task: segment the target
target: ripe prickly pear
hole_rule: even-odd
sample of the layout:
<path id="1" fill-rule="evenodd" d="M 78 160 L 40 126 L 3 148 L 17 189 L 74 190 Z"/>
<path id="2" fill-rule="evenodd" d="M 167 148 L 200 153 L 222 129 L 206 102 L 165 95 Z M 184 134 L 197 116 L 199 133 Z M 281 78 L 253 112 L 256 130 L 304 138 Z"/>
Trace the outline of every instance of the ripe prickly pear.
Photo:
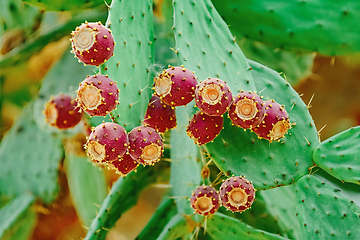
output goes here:
<path id="1" fill-rule="evenodd" d="M 201 215 L 207 216 L 208 215 L 213 214 L 217 211 L 220 206 L 220 201 L 218 192 L 213 187 L 207 186 L 199 186 L 193 193 L 190 199 L 191 206 L 195 211 L 197 213 Z"/>
<path id="2" fill-rule="evenodd" d="M 223 127 L 223 117 L 221 116 L 209 116 L 203 113 L 203 112 L 199 112 L 195 114 L 194 114 L 192 119 L 190 121 L 186 131 L 188 135 L 189 136 L 194 140 L 195 144 L 202 145 L 207 143 L 211 141 L 216 138 L 221 131 Z"/>
<path id="3" fill-rule="evenodd" d="M 93 161 L 98 162 L 109 162 L 120 159 L 123 155 L 127 152 L 129 144 L 128 136 L 126 130 L 122 126 L 115 123 L 105 122 L 93 129 L 90 135 L 86 144 L 87 153 L 91 157 Z"/>
<path id="4" fill-rule="evenodd" d="M 193 73 L 183 67 L 175 67 L 171 66 L 162 72 L 158 77 L 154 79 L 155 83 L 155 94 L 160 97 L 163 102 L 171 106 L 180 106 L 185 105 L 189 103 L 194 99 L 195 95 L 195 91 L 197 83 L 197 79 Z"/>
<path id="5" fill-rule="evenodd" d="M 197 87 L 195 93 L 195 98 L 196 106 L 201 109 L 201 111 L 210 116 L 218 116 L 224 114 L 229 108 L 232 102 L 232 94 L 228 85 L 223 81 L 219 79 L 215 78 L 208 78 L 200 83 Z"/>
<path id="6" fill-rule="evenodd" d="M 255 191 L 252 183 L 243 177 L 236 176 L 229 178 L 222 183 L 219 193 L 222 205 L 229 210 L 236 212 L 243 212 L 251 206 L 255 199 Z"/>
<path id="7" fill-rule="evenodd" d="M 252 129 L 258 136 L 259 138 L 263 138 L 269 140 L 270 142 L 281 139 L 287 132 L 290 127 L 289 117 L 284 107 L 277 103 L 273 100 L 264 102 L 265 109 L 264 119 L 259 125 Z"/>
<path id="8" fill-rule="evenodd" d="M 174 107 L 172 107 L 162 102 L 160 98 L 156 96 L 152 96 L 152 97 L 149 102 L 147 110 L 145 116 L 144 121 L 144 125 L 153 128 L 157 131 L 163 133 L 168 130 L 176 127 L 176 118 L 175 111 Z"/>
<path id="9" fill-rule="evenodd" d="M 152 165 L 159 161 L 162 155 L 163 151 L 163 142 L 161 137 L 158 132 L 154 129 L 150 127 L 138 126 L 140 127 L 136 127 L 129 132 L 129 140 L 130 144 L 129 153 L 135 160 L 141 164 L 146 165 Z"/>
<path id="10" fill-rule="evenodd" d="M 80 83 L 77 92 L 77 100 L 81 108 L 87 113 L 91 116 L 105 116 L 110 112 L 115 109 L 118 103 L 119 95 L 119 90 L 115 82 L 106 75 L 99 75 L 101 74 L 88 77 Z"/>
<path id="11" fill-rule="evenodd" d="M 113 54 L 115 43 L 111 31 L 101 24 L 101 22 L 90 22 L 92 23 L 85 22 L 78 27 L 71 33 L 72 37 L 71 39 L 72 47 L 74 53 L 77 58 L 82 62 L 86 64 L 98 66 L 102 64 L 108 60 Z"/>
<path id="12" fill-rule="evenodd" d="M 45 108 L 43 112 L 45 116 L 45 121 L 49 124 L 59 129 L 65 129 L 72 128 L 78 124 L 81 120 L 83 115 L 80 111 L 80 108 L 77 107 L 77 102 L 68 95 L 60 94 L 55 96 L 51 96 L 50 100 L 45 104 Z"/>
<path id="13" fill-rule="evenodd" d="M 258 125 L 262 121 L 264 117 L 265 109 L 264 102 L 261 97 L 254 92 L 244 92 L 242 91 L 235 97 L 229 111 L 229 116 L 233 124 L 234 124 L 245 129 L 252 128 Z"/>
<path id="14" fill-rule="evenodd" d="M 109 168 L 115 170 L 117 174 L 118 174 L 123 177 L 127 175 L 130 172 L 137 168 L 138 164 L 139 166 L 138 162 L 133 159 L 130 155 L 130 154 L 125 153 L 119 160 L 116 160 L 108 164 Z"/>

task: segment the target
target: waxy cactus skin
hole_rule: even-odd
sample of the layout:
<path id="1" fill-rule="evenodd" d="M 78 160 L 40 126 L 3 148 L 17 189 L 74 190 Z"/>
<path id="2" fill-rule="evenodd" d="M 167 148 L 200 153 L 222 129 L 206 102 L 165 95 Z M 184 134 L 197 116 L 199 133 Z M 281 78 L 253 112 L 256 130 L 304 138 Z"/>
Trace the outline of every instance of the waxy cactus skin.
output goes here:
<path id="1" fill-rule="evenodd" d="M 87 113 L 91 116 L 104 116 L 116 108 L 116 107 L 119 102 L 119 90 L 115 82 L 106 75 L 99 75 L 101 74 L 88 77 L 81 82 L 77 91 L 77 100 L 81 108 Z"/>
<path id="2" fill-rule="evenodd" d="M 273 100 L 269 101 L 265 101 L 264 105 L 266 110 L 263 121 L 257 126 L 252 130 L 257 134 L 259 138 L 263 138 L 269 140 L 270 142 L 281 139 L 287 132 L 290 127 L 289 117 L 284 107 L 277 103 Z"/>
<path id="3" fill-rule="evenodd" d="M 109 162 L 114 161 L 119 159 L 128 151 L 129 141 L 127 133 L 123 127 L 115 123 L 105 122 L 93 129 L 92 133 L 90 135 L 86 144 L 87 152 L 94 162 Z"/>
<path id="4" fill-rule="evenodd" d="M 195 211 L 197 213 L 205 216 L 213 214 L 217 211 L 220 206 L 220 202 L 218 190 L 217 192 L 215 188 L 208 186 L 199 186 L 193 193 L 190 199 L 190 202 L 191 206 Z"/>
<path id="5" fill-rule="evenodd" d="M 68 95 L 60 94 L 58 95 L 50 97 L 52 98 L 45 104 L 45 108 L 43 112 L 45 116 L 45 121 L 50 125 L 59 129 L 66 129 L 75 127 L 81 120 L 83 115 L 80 111 L 80 108 L 77 107 L 77 102 Z"/>
<path id="6" fill-rule="evenodd" d="M 101 22 L 90 22 L 92 23 L 85 22 L 80 26 L 75 29 L 71 34 L 72 36 L 71 40 L 73 52 L 78 59 L 85 64 L 98 66 L 102 64 L 108 60 L 113 54 L 115 43 L 111 31 L 101 24 Z"/>
<path id="7" fill-rule="evenodd" d="M 265 109 L 264 102 L 261 97 L 254 92 L 244 92 L 242 91 L 235 97 L 229 111 L 229 116 L 233 124 L 246 129 L 252 128 L 256 126 L 262 121 L 264 117 Z"/>
<path id="8" fill-rule="evenodd" d="M 229 210 L 236 212 L 243 212 L 251 206 L 255 199 L 255 191 L 253 186 L 251 182 L 249 182 L 246 178 L 242 177 L 235 176 L 227 179 L 222 184 L 220 188 L 219 193 L 222 205 Z"/>
<path id="9" fill-rule="evenodd" d="M 138 126 L 140 127 L 136 127 L 129 132 L 129 140 L 130 144 L 129 153 L 138 163 L 145 165 L 152 165 L 159 161 L 164 149 L 162 139 L 158 132 L 154 129 L 150 127 Z"/>
<path id="10" fill-rule="evenodd" d="M 171 129 L 175 128 L 177 124 L 176 121 L 175 108 L 168 105 L 162 102 L 160 98 L 156 96 L 152 96 L 152 97 L 149 102 L 147 110 L 145 116 L 144 121 L 144 125 L 153 128 L 157 131 L 161 133 L 163 133 L 168 130 Z"/>
<path id="11" fill-rule="evenodd" d="M 195 91 L 197 83 L 197 80 L 195 76 L 191 71 L 186 69 L 183 67 L 175 67 L 171 66 L 162 72 L 158 77 L 154 79 L 155 83 L 155 94 L 160 97 L 163 102 L 171 106 L 181 106 L 185 105 L 189 103 L 194 99 L 195 95 Z"/>
<path id="12" fill-rule="evenodd" d="M 127 175 L 129 173 L 137 168 L 139 164 L 138 163 L 138 162 L 133 159 L 130 155 L 131 154 L 125 153 L 120 159 L 113 161 L 112 162 L 108 164 L 109 168 L 115 170 L 117 174 L 118 174 L 123 177 Z"/>
<path id="13" fill-rule="evenodd" d="M 228 85 L 222 80 L 215 78 L 208 78 L 200 83 L 197 87 L 195 93 L 195 99 L 196 105 L 201 111 L 210 116 L 218 116 L 223 115 L 227 111 L 228 111 L 230 106 L 232 102 L 232 94 L 230 89 Z"/>
<path id="14" fill-rule="evenodd" d="M 194 115 L 193 117 L 190 121 L 186 131 L 188 135 L 189 136 L 194 140 L 195 144 L 202 145 L 207 143 L 211 141 L 217 137 L 221 131 L 223 127 L 223 117 L 221 116 L 209 116 L 203 113 L 203 112 L 199 112 L 195 114 Z"/>

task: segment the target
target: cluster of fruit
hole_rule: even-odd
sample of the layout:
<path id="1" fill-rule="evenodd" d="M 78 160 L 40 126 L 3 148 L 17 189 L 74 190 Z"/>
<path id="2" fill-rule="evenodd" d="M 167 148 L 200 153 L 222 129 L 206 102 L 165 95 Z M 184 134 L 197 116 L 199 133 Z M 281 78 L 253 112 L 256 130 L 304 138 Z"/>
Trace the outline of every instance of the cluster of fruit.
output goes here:
<path id="1" fill-rule="evenodd" d="M 224 181 L 221 186 L 219 192 L 214 188 L 210 186 L 201 186 L 196 189 L 193 193 L 190 199 L 190 203 L 195 212 L 201 215 L 207 216 L 215 213 L 219 209 L 220 205 L 224 206 L 228 210 L 235 212 L 243 212 L 251 206 L 255 199 L 255 190 L 252 183 L 245 178 L 240 176 L 234 176 Z"/>

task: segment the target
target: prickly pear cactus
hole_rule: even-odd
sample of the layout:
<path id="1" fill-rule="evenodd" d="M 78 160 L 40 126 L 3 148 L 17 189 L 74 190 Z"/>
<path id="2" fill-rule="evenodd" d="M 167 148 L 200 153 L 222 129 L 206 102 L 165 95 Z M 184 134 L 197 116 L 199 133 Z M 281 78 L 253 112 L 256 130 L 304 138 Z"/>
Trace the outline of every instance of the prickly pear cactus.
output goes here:
<path id="1" fill-rule="evenodd" d="M 321 142 L 309 109 L 292 86 L 310 73 L 314 62 L 314 51 L 324 55 L 340 55 L 359 51 L 358 20 L 359 5 L 354 1 L 279 1 L 157 0 L 67 1 L 42 1 L 26 0 L 24 7 L 20 0 L 8 0 L 0 4 L 0 39 L 0 103 L 1 113 L 7 111 L 9 101 L 3 91 L 8 85 L 6 68 L 25 63 L 46 44 L 65 35 L 70 38 L 83 30 L 74 26 L 87 26 L 96 47 L 87 47 L 88 39 L 84 36 L 82 48 L 75 56 L 70 51 L 77 40 L 72 39 L 67 50 L 40 81 L 33 84 L 33 100 L 24 108 L 12 127 L 3 137 L 0 144 L 0 239 L 28 239 L 35 228 L 36 208 L 50 206 L 57 201 L 59 189 L 68 189 L 73 206 L 86 232 L 84 239 L 107 239 L 120 218 L 127 218 L 126 213 L 135 206 L 146 188 L 165 188 L 161 196 L 162 201 L 146 224 L 139 226 L 137 239 L 357 239 L 359 220 L 359 126 L 349 129 Z M 50 97 L 61 93 L 76 98 L 83 116 L 79 124 L 70 129 L 62 130 L 50 126 L 43 112 L 54 117 L 59 111 L 43 110 Z M 105 49 L 108 54 L 95 66 L 84 66 L 76 60 L 92 65 L 100 49 Z M 156 98 L 158 107 L 167 112 L 147 114 L 148 108 L 155 105 Z M 61 19 L 60 24 L 45 31 L 41 29 Z M 83 103 L 99 103 L 93 112 Z M 106 28 L 102 28 L 103 35 L 95 36 L 101 21 Z M 64 171 L 67 181 L 57 181 Z M 115 43 L 109 43 L 108 33 L 113 35 Z M 126 171 L 113 171 L 115 166 L 123 167 Z M 84 61 L 88 53 L 93 54 L 89 62 Z M 240 119 L 239 114 L 252 117 Z M 244 122 L 233 122 L 235 117 Z M 78 84 L 90 78 L 86 84 Z"/>

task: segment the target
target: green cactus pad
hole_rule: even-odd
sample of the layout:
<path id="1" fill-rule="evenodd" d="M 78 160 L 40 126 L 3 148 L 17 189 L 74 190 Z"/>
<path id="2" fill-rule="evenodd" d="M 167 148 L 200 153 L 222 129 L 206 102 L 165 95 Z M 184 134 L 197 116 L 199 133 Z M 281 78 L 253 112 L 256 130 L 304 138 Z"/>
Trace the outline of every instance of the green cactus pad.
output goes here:
<path id="1" fill-rule="evenodd" d="M 56 138 L 49 133 L 41 130 L 38 128 L 33 118 L 33 104 L 31 103 L 24 108 L 21 114 L 10 130 L 3 138 L 0 145 L 0 194 L 12 197 L 18 196 L 26 192 L 31 192 L 36 196 L 40 197 L 44 202 L 49 203 L 55 199 L 59 190 L 58 181 L 58 168 L 63 152 L 60 138 Z"/>
<path id="2" fill-rule="evenodd" d="M 313 150 L 319 142 L 316 129 L 307 107 L 296 92 L 292 88 L 278 73 L 256 62 L 249 61 L 252 68 L 252 72 L 257 87 L 265 99 L 275 99 L 276 102 L 283 104 L 290 117 L 290 122 L 295 124 L 279 142 L 275 141 L 271 143 L 267 140 L 259 139 L 255 133 L 249 131 L 245 131 L 241 128 L 232 125 L 229 118 L 224 119 L 224 128 L 220 134 L 212 143 L 208 143 L 206 147 L 219 169 L 228 175 L 244 175 L 254 186 L 258 190 L 271 188 L 282 185 L 288 185 L 293 183 L 308 172 L 308 168 L 312 165 L 312 156 Z"/>
<path id="3" fill-rule="evenodd" d="M 194 190 L 200 185 L 201 178 L 200 173 L 201 170 L 196 160 L 197 153 L 199 148 L 194 144 L 193 140 L 188 137 L 186 132 L 186 128 L 190 119 L 186 109 L 190 107 L 179 107 L 176 109 L 177 123 L 177 128 L 171 130 L 170 141 L 171 146 L 172 146 L 170 154 L 171 160 L 171 166 L 170 185 L 172 186 L 171 191 L 171 196 L 174 197 L 177 207 L 179 213 L 191 214 L 195 211 L 190 205 L 189 200 Z"/>
<path id="4" fill-rule="evenodd" d="M 300 239 L 300 226 L 296 217 L 295 212 L 295 185 L 291 185 L 289 186 L 285 186 L 269 190 L 257 192 L 263 199 L 266 204 L 266 208 L 269 213 L 269 215 L 275 218 L 282 231 L 284 232 L 284 236 L 293 239 Z M 256 200 L 254 204 L 258 203 Z M 256 208 L 254 206 L 252 209 Z"/>
<path id="5" fill-rule="evenodd" d="M 298 181 L 296 188 L 296 204 L 297 217 L 301 227 L 302 239 L 358 239 L 360 232 L 360 207 L 343 195 L 339 189 L 333 187 L 314 176 L 310 175 L 306 175 Z"/>
<path id="6" fill-rule="evenodd" d="M 110 7 L 108 20 L 106 26 L 110 27 L 116 43 L 114 54 L 107 62 L 101 65 L 100 70 L 100 74 L 108 75 L 112 80 L 117 81 L 117 85 L 120 90 L 120 104 L 111 113 L 117 123 L 124 126 L 127 131 L 142 124 L 151 94 L 150 92 L 153 82 L 152 64 L 154 63 L 154 52 L 153 45 L 154 39 L 152 1 L 148 0 L 135 1 L 131 0 L 123 0 L 121 1 L 113 1 Z"/>
<path id="7" fill-rule="evenodd" d="M 100 206 L 107 195 L 107 188 L 105 176 L 103 171 L 99 167 L 95 166 L 90 162 L 86 156 L 78 156 L 73 153 L 66 152 L 64 164 L 65 166 L 65 171 L 69 187 L 70 195 L 73 201 L 74 206 L 76 211 L 84 226 L 89 227 L 92 221 L 96 216 L 97 210 L 98 212 Z"/>
<path id="8" fill-rule="evenodd" d="M 34 227 L 35 222 L 36 218 L 36 213 L 31 207 L 36 198 L 30 194 L 23 194 L 12 200 L 0 209 L 0 240 L 9 240 L 28 239 Z"/>
<path id="9" fill-rule="evenodd" d="M 181 238 L 188 234 L 188 233 L 192 232 L 193 228 L 189 225 L 188 221 L 189 221 L 193 222 L 191 218 L 187 217 L 185 217 L 181 214 L 177 214 L 168 222 L 161 233 L 156 239 L 159 240 L 169 240 Z M 189 218 L 188 220 L 186 219 Z"/>
<path id="10" fill-rule="evenodd" d="M 344 55 L 360 51 L 360 38 L 358 34 L 353 33 L 357 31 L 360 20 L 360 7 L 357 0 L 343 1 L 332 0 L 328 1 L 317 0 L 311 1 L 304 1 L 292 0 L 286 1 L 270 0 L 259 1 L 237 0 L 230 0 L 226 1 L 218 0 L 213 0 L 214 4 L 225 21 L 240 33 L 244 37 L 263 42 L 272 46 L 290 50 L 295 50 L 312 52 L 316 51 L 324 55 Z"/>
<path id="11" fill-rule="evenodd" d="M 93 8 L 102 4 L 106 4 L 106 1 L 102 0 L 71 0 L 54 1 L 52 0 L 24 0 L 24 2 L 38 7 L 43 10 L 50 11 L 77 11 L 85 9 Z"/>
<path id="12" fill-rule="evenodd" d="M 195 71 L 195 76 L 200 80 L 204 80 L 209 77 L 222 79 L 229 85 L 233 92 L 240 90 L 256 90 L 247 61 L 230 32 L 226 24 L 221 18 L 212 4 L 210 0 L 203 1 L 173 1 L 174 11 L 174 31 L 176 43 L 176 49 L 180 64 L 191 71 Z"/>
<path id="13" fill-rule="evenodd" d="M 287 239 L 280 236 L 273 234 L 257 229 L 253 228 L 250 226 L 242 222 L 237 219 L 230 217 L 220 213 L 215 213 L 212 217 L 207 220 L 207 225 L 206 232 L 214 239 L 232 239 L 236 240 L 247 239 L 262 240 L 269 239 Z"/>
<path id="14" fill-rule="evenodd" d="M 312 74 L 312 70 L 315 54 L 311 53 L 297 53 L 284 50 L 276 49 L 274 47 L 268 46 L 260 42 L 244 38 L 240 40 L 237 37 L 237 41 L 240 47 L 247 58 L 253 60 L 262 64 L 280 73 L 281 72 L 283 77 L 286 77 L 286 80 L 293 86 L 295 85 L 305 78 Z"/>
<path id="15" fill-rule="evenodd" d="M 147 225 L 138 236 L 135 240 L 140 240 L 155 239 L 159 236 L 166 225 L 176 214 L 177 213 L 177 209 L 174 200 L 167 197 L 166 196 L 160 204 Z"/>
<path id="16" fill-rule="evenodd" d="M 330 174 L 342 181 L 355 183 L 360 185 L 360 165 L 359 167 L 360 154 L 359 150 L 360 144 L 360 126 L 353 128 L 351 128 L 336 135 L 324 141 L 317 146 L 314 152 L 313 158 L 315 163 L 320 167 Z"/>
<path id="17" fill-rule="evenodd" d="M 104 200 L 96 217 L 92 222 L 89 230 L 84 240 L 104 240 L 109 229 L 113 227 L 122 214 L 135 205 L 142 190 L 151 184 L 155 182 L 158 177 L 159 172 L 157 172 L 162 165 L 161 163 L 157 163 L 154 167 L 145 167 L 139 166 L 136 172 L 131 172 L 125 178 L 120 177 L 113 185 L 110 192 Z"/>

